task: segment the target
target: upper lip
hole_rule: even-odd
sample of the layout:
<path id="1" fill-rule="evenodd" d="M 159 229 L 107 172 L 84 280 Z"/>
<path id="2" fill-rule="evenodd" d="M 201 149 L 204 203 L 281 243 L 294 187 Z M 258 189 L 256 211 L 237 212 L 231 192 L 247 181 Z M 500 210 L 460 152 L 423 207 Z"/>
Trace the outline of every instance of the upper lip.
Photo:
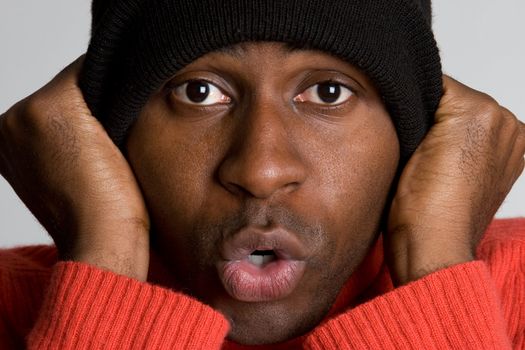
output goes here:
<path id="1" fill-rule="evenodd" d="M 238 261 L 246 259 L 254 250 L 273 250 L 276 256 L 281 259 L 294 260 L 304 260 L 307 254 L 307 250 L 297 236 L 297 234 L 282 227 L 278 226 L 270 228 L 262 228 L 254 226 L 247 226 L 236 233 L 222 245 L 221 255 L 224 260 L 231 261 Z"/>

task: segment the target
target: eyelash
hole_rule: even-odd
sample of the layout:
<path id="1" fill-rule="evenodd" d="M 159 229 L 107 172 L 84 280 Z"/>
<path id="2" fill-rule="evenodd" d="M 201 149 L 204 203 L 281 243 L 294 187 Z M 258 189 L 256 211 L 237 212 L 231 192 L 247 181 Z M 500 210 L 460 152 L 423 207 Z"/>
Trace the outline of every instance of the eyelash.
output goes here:
<path id="1" fill-rule="evenodd" d="M 232 98 L 226 94 L 212 82 L 202 79 L 197 79 L 193 80 L 189 80 L 172 88 L 171 91 L 175 96 L 176 99 L 188 105 L 202 107 L 211 107 L 221 105 L 228 105 L 232 103 Z M 332 108 L 337 107 L 345 103 L 355 94 L 353 89 L 335 80 L 325 80 L 312 85 L 302 91 L 301 93 L 296 95 L 293 99 L 294 102 L 303 103 L 310 103 L 318 106 L 322 108 Z M 324 84 L 330 84 L 337 87 L 340 92 L 344 92 L 348 97 L 343 101 L 338 103 L 326 103 L 312 102 L 304 99 L 304 97 L 300 97 L 316 87 L 318 88 Z M 203 101 L 208 98 L 212 94 L 221 94 L 220 99 L 222 101 L 207 104 L 205 103 L 191 101 L 188 97 L 188 88 L 190 83 L 200 83 L 207 87 L 208 93 Z M 177 96 L 177 93 L 182 96 L 183 97 Z M 316 94 L 320 94 L 318 90 Z"/>
<path id="2" fill-rule="evenodd" d="M 181 92 L 182 97 L 178 97 L 178 99 L 185 103 L 190 105 L 203 106 L 207 107 L 220 104 L 230 104 L 232 99 L 213 83 L 205 80 L 195 79 L 197 80 L 190 80 L 183 83 L 179 85 L 174 87 L 172 90 L 173 93 Z M 188 96 L 188 87 L 193 83 L 200 83 L 207 86 L 209 92 L 205 99 L 212 94 L 221 94 L 220 99 L 225 100 L 217 103 L 208 104 L 198 103 L 189 100 Z"/>
<path id="3" fill-rule="evenodd" d="M 346 85 L 334 80 L 325 80 L 327 81 L 322 81 L 310 86 L 302 92 L 294 97 L 294 102 L 305 103 L 311 103 L 320 106 L 324 108 L 331 108 L 339 106 L 347 102 L 354 94 L 354 90 Z M 338 103 L 334 102 L 330 103 L 321 101 L 319 102 L 311 102 L 303 99 L 300 96 L 317 87 L 317 93 L 319 96 L 319 88 L 323 85 L 331 85 L 337 87 L 340 93 L 339 96 L 344 93 L 347 97 L 343 101 Z M 339 101 L 340 97 L 335 100 Z M 320 100 L 319 98 L 316 99 Z"/>

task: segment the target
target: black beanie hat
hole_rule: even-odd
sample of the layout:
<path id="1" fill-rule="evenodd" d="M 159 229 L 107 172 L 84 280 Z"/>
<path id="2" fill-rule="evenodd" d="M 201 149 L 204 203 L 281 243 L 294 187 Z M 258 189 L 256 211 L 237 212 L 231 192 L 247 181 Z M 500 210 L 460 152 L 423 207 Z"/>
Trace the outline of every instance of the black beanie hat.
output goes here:
<path id="1" fill-rule="evenodd" d="M 325 51 L 357 66 L 369 76 L 378 88 L 395 125 L 400 144 L 400 166 L 404 165 L 430 128 L 442 93 L 442 76 L 439 54 L 431 28 L 431 0 L 199 0 L 93 0 L 92 35 L 80 80 L 80 85 L 87 103 L 93 114 L 100 120 L 115 143 L 121 147 L 128 131 L 150 96 L 179 70 L 199 57 L 211 51 L 245 41 L 275 41 Z"/>

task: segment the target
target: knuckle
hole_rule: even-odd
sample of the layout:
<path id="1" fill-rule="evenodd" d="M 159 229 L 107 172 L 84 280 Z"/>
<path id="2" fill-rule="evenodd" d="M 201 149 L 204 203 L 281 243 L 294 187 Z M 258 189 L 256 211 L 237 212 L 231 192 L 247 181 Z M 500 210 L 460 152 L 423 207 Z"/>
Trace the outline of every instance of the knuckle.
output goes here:
<path id="1" fill-rule="evenodd" d="M 518 118 L 508 109 L 504 106 L 501 106 L 500 104 L 500 108 L 504 116 L 511 119 L 515 119 L 518 120 Z"/>
<path id="2" fill-rule="evenodd" d="M 519 120 L 515 114 L 514 114 L 509 110 L 503 106 L 500 106 L 500 108 L 503 118 L 510 123 L 514 130 L 515 130 L 519 133 L 523 128 L 523 123 Z"/>
<path id="3" fill-rule="evenodd" d="M 480 102 L 476 108 L 473 118 L 478 125 L 486 130 L 495 130 L 499 127 L 505 123 L 506 119 L 505 115 L 502 110 L 498 103 L 493 100 L 485 100 Z"/>
<path id="4" fill-rule="evenodd" d="M 525 124 L 515 117 L 512 124 L 515 140 L 516 145 L 522 145 L 522 143 L 524 148 L 525 146 Z"/>
<path id="5" fill-rule="evenodd" d="M 484 92 L 478 91 L 477 92 L 477 93 L 480 99 L 481 100 L 485 103 L 498 106 L 499 108 L 499 103 L 497 102 L 495 98 L 494 98 L 490 95 Z"/>
<path id="6" fill-rule="evenodd" d="M 520 121 L 512 114 L 510 113 L 504 112 L 504 117 L 503 117 L 505 125 L 508 130 L 507 135 L 512 135 L 512 139 L 515 140 L 515 139 L 520 137 L 521 131 Z"/>
<path id="7" fill-rule="evenodd" d="M 480 102 L 479 106 L 480 114 L 483 118 L 484 120 L 491 121 L 499 120 L 502 116 L 501 109 L 499 105 L 495 100 L 491 99 L 485 99 L 484 101 Z"/>
<path id="8" fill-rule="evenodd" d="M 38 143 L 39 141 L 44 140 L 56 142 L 60 140 L 63 134 L 70 131 L 71 126 L 67 119 L 63 117 L 63 113 L 60 109 L 60 107 L 54 100 L 36 93 L 27 99 L 20 105 L 18 110 L 12 121 L 14 133 L 19 136 L 27 140 L 28 138 Z"/>
<path id="9" fill-rule="evenodd" d="M 15 110 L 15 106 L 13 108 L 0 117 L 0 133 L 2 140 L 7 143 L 12 140 L 16 132 L 19 128 L 18 124 L 19 124 Z"/>
<path id="10" fill-rule="evenodd" d="M 29 136 L 40 135 L 45 128 L 46 120 L 45 115 L 47 111 L 47 107 L 41 97 L 37 93 L 22 102 L 19 107 L 15 116 L 12 121 L 13 125 L 12 128 Z"/>
<path id="11" fill-rule="evenodd" d="M 525 137 L 525 123 L 521 122 L 523 121 L 518 120 L 518 123 L 521 137 Z"/>

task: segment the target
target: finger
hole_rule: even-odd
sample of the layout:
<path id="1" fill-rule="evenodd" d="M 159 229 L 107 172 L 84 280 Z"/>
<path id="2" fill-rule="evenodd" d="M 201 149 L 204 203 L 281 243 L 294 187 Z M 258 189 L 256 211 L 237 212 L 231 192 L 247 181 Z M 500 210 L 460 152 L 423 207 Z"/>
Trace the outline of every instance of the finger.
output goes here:
<path id="1" fill-rule="evenodd" d="M 520 136 L 523 132 L 523 123 L 520 122 L 512 112 L 503 106 L 500 105 L 499 108 L 501 112 L 501 121 L 499 129 L 499 138 L 497 143 L 498 149 L 506 149 L 508 150 L 506 161 L 511 157 L 512 150 L 514 149 L 517 141 Z"/>
<path id="2" fill-rule="evenodd" d="M 525 170 L 525 159 L 522 159 L 521 166 L 519 170 L 518 171 L 516 178 L 517 180 L 523 173 L 524 168 Z"/>
<path id="3" fill-rule="evenodd" d="M 517 121 L 519 121 L 521 134 L 524 135 L 525 133 L 525 123 L 520 120 Z"/>
<path id="4" fill-rule="evenodd" d="M 443 75 L 443 88 L 444 96 L 451 95 L 457 95 L 465 92 L 466 91 L 476 91 L 468 86 L 453 78 L 447 75 Z"/>
<path id="5" fill-rule="evenodd" d="M 83 94 L 78 84 L 80 73 L 86 56 L 82 55 L 67 66 L 54 77 L 50 82 L 30 96 L 29 99 L 34 107 L 32 111 L 40 111 L 37 115 L 60 115 L 67 111 L 72 115 L 85 116 L 91 116 L 91 113 L 85 102 Z"/>
<path id="6" fill-rule="evenodd" d="M 484 93 L 478 90 L 474 89 L 467 85 L 447 75 L 443 75 L 443 87 L 444 95 L 450 94 L 455 95 L 459 94 L 463 94 L 467 92 L 489 96 Z"/>
<path id="7" fill-rule="evenodd" d="M 522 157 L 517 160 L 518 163 L 514 165 L 513 171 L 511 175 L 512 175 L 512 180 L 509 187 L 508 191 L 509 193 L 514 185 L 522 175 L 525 168 L 525 158 Z"/>
<path id="8" fill-rule="evenodd" d="M 438 108 L 435 115 L 435 122 L 438 123 L 445 121 L 449 118 L 468 116 L 474 116 L 480 113 L 480 108 L 493 105 L 497 106 L 497 102 L 489 96 L 483 93 L 473 89 L 449 76 L 443 74 L 443 95 L 441 98 Z"/>
<path id="9" fill-rule="evenodd" d="M 78 76 L 81 70 L 85 60 L 85 54 L 83 54 L 76 59 L 65 67 L 62 71 L 57 74 L 57 77 L 65 77 Z"/>
<path id="10" fill-rule="evenodd" d="M 523 121 L 518 120 L 518 133 L 516 142 L 517 144 L 521 144 L 522 148 L 522 152 L 524 152 L 525 154 L 525 123 L 521 122 Z"/>
<path id="11" fill-rule="evenodd" d="M 450 91 L 452 88 L 452 90 L 460 86 L 464 85 L 457 80 L 448 75 L 444 75 L 442 76 L 443 80 L 443 89 L 444 93 L 446 93 Z"/>
<path id="12" fill-rule="evenodd" d="M 518 120 L 519 130 L 518 136 L 516 138 L 513 149 L 508 161 L 509 166 L 513 168 L 514 179 L 516 180 L 522 175 L 525 164 L 525 124 Z"/>
<path id="13" fill-rule="evenodd" d="M 524 122 L 518 120 L 520 131 L 518 137 L 517 143 L 521 143 L 521 157 L 525 159 L 525 123 L 522 123 Z"/>
<path id="14" fill-rule="evenodd" d="M 456 91 L 462 84 L 453 78 L 447 75 L 443 75 L 443 97 L 449 96 L 450 95 L 454 95 Z"/>

